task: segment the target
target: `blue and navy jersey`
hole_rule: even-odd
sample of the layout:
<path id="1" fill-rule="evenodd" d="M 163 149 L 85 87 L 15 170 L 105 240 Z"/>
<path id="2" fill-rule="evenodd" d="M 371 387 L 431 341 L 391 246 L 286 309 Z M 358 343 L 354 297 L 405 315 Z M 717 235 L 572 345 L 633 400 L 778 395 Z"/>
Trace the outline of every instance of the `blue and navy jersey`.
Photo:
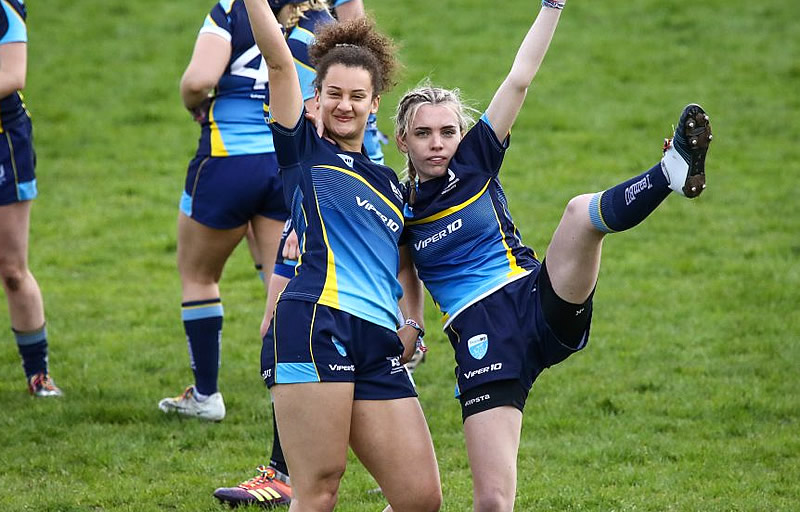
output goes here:
<path id="1" fill-rule="evenodd" d="M 343 151 L 335 144 L 319 137 L 313 125 L 302 115 L 297 125 L 290 130 L 273 122 L 272 127 L 278 161 L 285 192 L 292 211 L 292 222 L 298 234 L 301 252 L 295 275 L 279 298 L 313 302 L 340 310 L 390 329 L 397 328 L 397 302 L 403 292 L 396 276 L 399 264 L 398 243 L 403 227 L 403 196 L 396 174 L 388 167 L 372 162 L 365 153 Z"/>
<path id="2" fill-rule="evenodd" d="M 15 42 L 27 42 L 26 15 L 26 8 L 22 0 L 0 0 L 0 45 Z M 21 116 L 27 114 L 21 95 L 17 90 L 0 100 L 0 132 L 2 132 L 2 126 L 12 122 Z"/>
<path id="3" fill-rule="evenodd" d="M 402 243 L 408 243 L 420 277 L 443 315 L 445 326 L 463 309 L 512 281 L 528 274 L 538 264 L 534 251 L 523 244 L 509 212 L 506 198 L 498 179 L 498 175 L 508 142 L 500 143 L 484 116 L 464 137 L 450 163 L 447 175 L 418 184 L 414 205 L 405 207 L 405 230 Z"/>
<path id="4" fill-rule="evenodd" d="M 269 126 L 265 123 L 262 114 L 262 104 L 269 105 L 268 68 L 254 40 L 243 0 L 220 0 L 206 17 L 200 33 L 213 33 L 230 42 L 232 48 L 230 61 L 215 89 L 207 122 L 203 125 L 196 156 L 229 156 L 275 152 Z M 308 99 L 314 96 L 313 81 L 316 74 L 310 63 L 308 48 L 313 41 L 315 28 L 319 25 L 334 21 L 329 12 L 310 10 L 290 32 L 287 41 L 294 57 L 304 97 Z"/>

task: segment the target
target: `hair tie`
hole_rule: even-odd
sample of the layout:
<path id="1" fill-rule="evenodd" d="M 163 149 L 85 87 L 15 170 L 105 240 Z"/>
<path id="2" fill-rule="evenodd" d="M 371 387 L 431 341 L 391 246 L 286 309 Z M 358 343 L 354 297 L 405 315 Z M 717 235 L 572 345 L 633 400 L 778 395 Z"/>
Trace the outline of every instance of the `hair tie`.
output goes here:
<path id="1" fill-rule="evenodd" d="M 347 47 L 358 48 L 358 46 L 350 43 L 338 43 L 334 46 L 338 48 L 341 47 Z"/>

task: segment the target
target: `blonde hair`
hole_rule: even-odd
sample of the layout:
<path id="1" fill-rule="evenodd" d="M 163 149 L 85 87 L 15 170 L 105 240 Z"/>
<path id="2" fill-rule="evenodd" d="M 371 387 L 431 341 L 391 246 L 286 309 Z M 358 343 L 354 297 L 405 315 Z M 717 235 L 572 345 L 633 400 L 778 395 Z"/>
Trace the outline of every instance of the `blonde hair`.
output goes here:
<path id="1" fill-rule="evenodd" d="M 301 3 L 291 3 L 287 4 L 281 9 L 280 16 L 280 21 L 287 33 L 299 24 L 300 19 L 305 17 L 304 13 L 309 10 L 318 11 L 328 10 L 328 5 L 327 0 L 307 0 Z"/>
<path id="2" fill-rule="evenodd" d="M 461 97 L 459 89 L 446 89 L 433 86 L 428 81 L 405 93 L 398 104 L 394 118 L 395 124 L 395 139 L 404 137 L 408 134 L 416 114 L 422 105 L 441 105 L 450 109 L 456 116 L 462 136 L 475 122 L 474 114 L 480 114 L 476 109 L 465 104 Z M 406 179 L 409 190 L 409 204 L 413 204 L 416 197 L 416 182 L 418 175 L 408 154 L 406 165 L 401 176 Z"/>

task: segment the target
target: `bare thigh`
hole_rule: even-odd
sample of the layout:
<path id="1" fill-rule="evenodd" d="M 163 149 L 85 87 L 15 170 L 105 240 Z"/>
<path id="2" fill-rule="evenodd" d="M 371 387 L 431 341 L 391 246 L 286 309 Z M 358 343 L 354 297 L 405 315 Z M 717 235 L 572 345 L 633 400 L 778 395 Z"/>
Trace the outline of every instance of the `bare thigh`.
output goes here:
<path id="1" fill-rule="evenodd" d="M 208 294 L 211 289 L 215 290 L 221 276 L 225 263 L 246 232 L 247 224 L 236 228 L 224 230 L 207 227 L 192 219 L 181 212 L 178 218 L 178 267 L 183 289 L 183 300 L 196 300 L 210 298 Z"/>
<path id="2" fill-rule="evenodd" d="M 475 510 L 513 510 L 516 488 L 517 472 L 516 468 L 522 421 L 522 411 L 510 406 L 505 406 L 484 411 L 468 417 L 464 424 L 465 437 L 472 475 Z"/>
<path id="3" fill-rule="evenodd" d="M 358 400 L 354 402 L 350 442 L 355 453 L 377 481 L 394 512 L 438 510 L 441 504 L 441 483 L 432 440 L 418 399 L 414 397 L 390 400 Z M 409 492 L 409 472 L 413 472 L 413 492 Z"/>
<path id="4" fill-rule="evenodd" d="M 24 201 L 0 206 L 0 270 L 11 269 L 21 270 L 27 268 L 27 263 L 31 201 Z"/>
<path id="5" fill-rule="evenodd" d="M 294 497 L 291 510 L 327 510 L 335 504 L 339 482 L 345 470 L 352 409 L 354 383 L 325 382 L 321 383 L 277 384 L 271 388 L 280 438 L 292 482 Z"/>
<path id="6" fill-rule="evenodd" d="M 588 298 L 595 286 L 599 272 L 602 244 L 604 234 L 593 227 L 589 215 L 590 194 L 584 194 L 570 200 L 548 247 L 546 255 L 546 266 L 553 289 L 560 298 L 574 304 L 581 304 Z"/>

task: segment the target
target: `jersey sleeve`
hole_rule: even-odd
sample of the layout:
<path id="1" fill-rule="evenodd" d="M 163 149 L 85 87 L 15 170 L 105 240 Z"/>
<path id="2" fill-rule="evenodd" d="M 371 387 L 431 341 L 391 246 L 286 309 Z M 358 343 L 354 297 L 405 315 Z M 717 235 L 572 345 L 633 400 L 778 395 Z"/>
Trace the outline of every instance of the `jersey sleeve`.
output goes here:
<path id="1" fill-rule="evenodd" d="M 199 33 L 210 33 L 215 34 L 228 41 L 232 41 L 232 30 L 231 21 L 229 14 L 233 4 L 233 0 L 219 2 L 214 6 L 206 17 Z"/>
<path id="2" fill-rule="evenodd" d="M 0 44 L 16 42 L 27 42 L 27 32 L 24 18 L 24 14 L 17 11 L 7 2 L 4 1 L 0 3 L 2 7 L 0 10 Z"/>
<path id="3" fill-rule="evenodd" d="M 484 114 L 475 126 L 471 128 L 462 140 L 454 157 L 472 169 L 476 169 L 482 174 L 489 176 L 495 176 L 499 173 L 505 153 L 510 141 L 510 135 L 502 142 L 498 139 L 485 114 Z"/>
<path id="4" fill-rule="evenodd" d="M 315 94 L 314 81 L 316 77 L 316 73 L 309 56 L 309 48 L 315 40 L 315 32 L 321 26 L 334 20 L 327 11 L 307 11 L 306 15 L 291 32 L 287 40 L 288 45 L 293 56 L 304 100 L 313 98 Z"/>
<path id="5" fill-rule="evenodd" d="M 267 113 L 265 117 L 272 131 L 278 163 L 282 170 L 301 165 L 313 152 L 318 138 L 314 126 L 305 117 L 306 110 L 304 108 L 298 121 L 293 128 L 288 128 L 276 122 Z"/>

